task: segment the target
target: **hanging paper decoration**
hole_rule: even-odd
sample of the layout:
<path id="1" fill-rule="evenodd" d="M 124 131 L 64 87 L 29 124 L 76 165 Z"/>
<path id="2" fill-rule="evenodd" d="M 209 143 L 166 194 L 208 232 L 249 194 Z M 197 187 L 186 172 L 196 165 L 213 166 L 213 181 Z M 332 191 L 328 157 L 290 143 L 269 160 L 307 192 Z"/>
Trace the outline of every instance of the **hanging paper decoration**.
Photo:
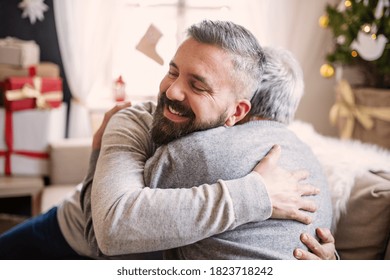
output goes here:
<path id="1" fill-rule="evenodd" d="M 33 24 L 38 20 L 43 21 L 44 17 L 43 13 L 47 11 L 49 8 L 44 2 L 44 0 L 24 0 L 19 3 L 18 8 L 23 9 L 22 18 L 29 18 L 31 24 Z"/>
<path id="2" fill-rule="evenodd" d="M 163 59 L 157 52 L 156 47 L 159 41 L 163 34 L 161 32 L 155 25 L 151 24 L 145 34 L 141 39 L 138 44 L 137 43 L 136 49 L 155 61 L 161 65 L 165 64 L 164 63 Z"/>

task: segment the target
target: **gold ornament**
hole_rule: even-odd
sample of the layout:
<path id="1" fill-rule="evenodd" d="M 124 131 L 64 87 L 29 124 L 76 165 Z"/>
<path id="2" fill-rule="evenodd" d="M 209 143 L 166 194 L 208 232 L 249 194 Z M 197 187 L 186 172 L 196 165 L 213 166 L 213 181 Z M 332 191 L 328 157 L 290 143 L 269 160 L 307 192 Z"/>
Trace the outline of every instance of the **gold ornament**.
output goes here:
<path id="1" fill-rule="evenodd" d="M 328 15 L 323 15 L 319 18 L 319 22 L 318 20 L 320 27 L 325 28 L 327 28 L 329 24 L 329 19 Z"/>
<path id="2" fill-rule="evenodd" d="M 322 77 L 327 78 L 332 78 L 330 77 L 334 76 L 335 70 L 333 66 L 327 63 L 325 64 L 323 64 L 320 68 L 320 73 Z"/>
<path id="3" fill-rule="evenodd" d="M 352 5 L 351 1 L 347 0 L 344 2 L 345 7 L 349 8 L 349 7 L 353 6 Z"/>

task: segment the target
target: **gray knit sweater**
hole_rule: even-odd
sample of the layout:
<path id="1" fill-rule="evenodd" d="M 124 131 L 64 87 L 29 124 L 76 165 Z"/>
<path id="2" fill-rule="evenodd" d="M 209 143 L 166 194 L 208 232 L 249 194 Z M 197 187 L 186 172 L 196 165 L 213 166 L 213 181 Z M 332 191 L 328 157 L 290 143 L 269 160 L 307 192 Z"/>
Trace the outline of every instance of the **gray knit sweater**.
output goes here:
<path id="1" fill-rule="evenodd" d="M 303 247 L 299 239 L 301 232 L 307 232 L 315 236 L 315 227 L 330 227 L 331 219 L 331 203 L 326 180 L 319 163 L 308 146 L 302 143 L 285 125 L 271 121 L 253 121 L 242 125 L 231 127 L 221 127 L 203 132 L 197 132 L 158 148 L 153 157 L 149 159 L 145 167 L 145 183 L 152 188 L 165 188 L 184 187 L 188 188 L 203 183 L 212 183 L 219 179 L 228 180 L 244 176 L 250 172 L 256 164 L 270 149 L 275 144 L 280 144 L 282 148 L 282 155 L 279 164 L 289 170 L 306 169 L 311 173 L 307 182 L 320 188 L 321 194 L 312 198 L 320 208 L 313 214 L 314 222 L 308 225 L 289 220 L 276 220 L 272 219 L 260 222 L 246 224 L 221 234 L 216 235 L 193 244 L 165 252 L 165 258 L 196 259 L 295 259 L 292 255 L 294 248 Z M 202 214 L 199 219 L 207 219 Z"/>
<path id="2" fill-rule="evenodd" d="M 92 154 L 90 174 L 85 182 L 80 201 L 83 205 L 84 215 L 81 211 L 80 203 L 75 201 L 81 193 L 77 192 L 60 206 L 58 217 L 61 229 L 70 245 L 79 253 L 97 258 L 97 244 L 105 257 L 114 256 L 113 258 L 135 258 L 127 254 L 163 250 L 187 245 L 234 228 L 246 223 L 265 220 L 271 216 L 271 205 L 260 175 L 252 172 L 239 179 L 226 181 L 220 180 L 207 184 L 200 183 L 198 187 L 188 188 L 151 189 L 145 185 L 143 178 L 145 162 L 154 154 L 156 148 L 151 141 L 150 132 L 155 107 L 155 103 L 145 103 L 123 110 L 112 117 L 106 129 L 98 162 L 95 171 L 94 164 L 96 153 Z M 86 239 L 81 238 L 84 232 Z"/>

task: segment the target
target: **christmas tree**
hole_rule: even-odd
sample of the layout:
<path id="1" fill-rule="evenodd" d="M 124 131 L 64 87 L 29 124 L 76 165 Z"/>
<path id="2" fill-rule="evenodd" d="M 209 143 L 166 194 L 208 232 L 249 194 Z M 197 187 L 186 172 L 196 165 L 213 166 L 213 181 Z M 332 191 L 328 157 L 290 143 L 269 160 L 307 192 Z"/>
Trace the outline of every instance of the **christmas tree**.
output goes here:
<path id="1" fill-rule="evenodd" d="M 327 63 L 321 67 L 321 74 L 325 77 L 332 77 L 336 71 L 344 66 L 352 66 L 362 72 L 365 79 L 365 85 L 380 88 L 390 88 L 390 0 L 342 0 L 338 5 L 334 6 L 328 4 L 326 8 L 326 14 L 321 17 L 319 22 L 322 27 L 329 29 L 332 33 L 334 40 L 334 48 L 326 57 Z"/>

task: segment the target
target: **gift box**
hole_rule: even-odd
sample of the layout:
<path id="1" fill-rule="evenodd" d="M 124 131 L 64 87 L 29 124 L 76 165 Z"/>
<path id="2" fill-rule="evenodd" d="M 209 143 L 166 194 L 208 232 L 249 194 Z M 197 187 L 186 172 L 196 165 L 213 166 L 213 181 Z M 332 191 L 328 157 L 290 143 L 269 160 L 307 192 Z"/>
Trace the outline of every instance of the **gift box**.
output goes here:
<path id="1" fill-rule="evenodd" d="M 31 72 L 31 67 L 23 67 L 6 64 L 0 64 L 0 81 L 4 81 L 6 78 L 11 77 L 22 77 L 33 76 L 29 73 Z M 36 76 L 43 77 L 50 77 L 55 78 L 60 76 L 60 69 L 58 65 L 54 63 L 48 62 L 42 62 L 34 66 L 34 71 L 36 75 Z"/>
<path id="2" fill-rule="evenodd" d="M 9 77 L 23 77 L 32 76 L 47 77 L 56 78 L 60 77 L 60 69 L 58 65 L 50 62 L 43 62 L 36 65 L 28 67 L 23 67 L 5 64 L 0 64 L 0 107 L 4 107 L 4 99 L 3 97 L 5 85 L 5 80 Z"/>
<path id="3" fill-rule="evenodd" d="M 345 139 L 355 139 L 364 142 L 378 145 L 385 148 L 390 149 L 390 90 L 374 88 L 352 88 L 347 81 L 343 80 L 339 82 L 336 88 L 337 100 L 331 109 L 330 114 L 331 122 L 338 127 L 340 138 Z"/>
<path id="4" fill-rule="evenodd" d="M 49 175 L 49 167 L 48 144 L 53 141 L 65 138 L 66 116 L 66 104 L 64 103 L 57 108 L 49 110 L 37 110 L 35 109 L 12 112 L 0 107 L 0 119 L 5 121 L 0 121 L 0 175 Z"/>
<path id="5" fill-rule="evenodd" d="M 56 108 L 60 106 L 63 98 L 62 85 L 62 80 L 59 78 L 41 77 L 36 76 L 32 77 L 10 77 L 5 80 L 4 85 L 3 95 L 5 108 L 10 111 L 16 111 L 37 108 L 43 109 L 46 108 Z"/>
<path id="6" fill-rule="evenodd" d="M 4 64 L 8 64 L 18 66 L 26 67 L 30 65 L 38 64 L 40 59 L 40 49 L 38 45 L 32 40 L 28 41 L 10 37 L 0 39 L 0 63 Z"/>

